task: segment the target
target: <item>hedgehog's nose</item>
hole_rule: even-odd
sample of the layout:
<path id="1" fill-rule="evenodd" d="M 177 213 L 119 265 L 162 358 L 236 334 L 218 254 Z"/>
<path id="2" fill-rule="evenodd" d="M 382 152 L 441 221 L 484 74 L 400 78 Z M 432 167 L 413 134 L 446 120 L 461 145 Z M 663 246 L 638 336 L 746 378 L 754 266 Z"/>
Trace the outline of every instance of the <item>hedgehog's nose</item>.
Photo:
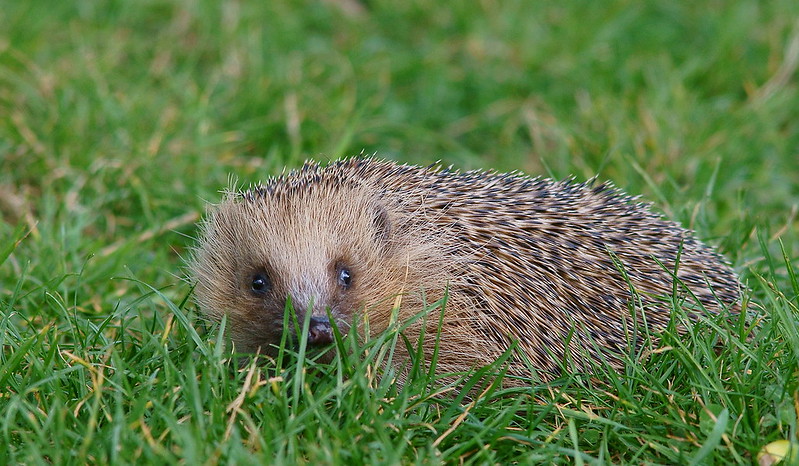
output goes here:
<path id="1" fill-rule="evenodd" d="M 333 333 L 331 325 L 327 317 L 319 317 L 313 316 L 310 320 L 309 326 L 308 343 L 313 346 L 327 345 L 333 342 Z"/>

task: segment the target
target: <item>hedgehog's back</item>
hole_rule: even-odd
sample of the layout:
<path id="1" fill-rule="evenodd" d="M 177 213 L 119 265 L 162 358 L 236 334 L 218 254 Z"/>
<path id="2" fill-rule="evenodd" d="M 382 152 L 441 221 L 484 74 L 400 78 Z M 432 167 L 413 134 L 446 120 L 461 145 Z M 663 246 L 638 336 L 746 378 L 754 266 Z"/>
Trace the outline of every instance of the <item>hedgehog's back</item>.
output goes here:
<path id="1" fill-rule="evenodd" d="M 414 199 L 420 205 L 418 213 L 446 234 L 441 236 L 456 258 L 451 294 L 464 294 L 476 308 L 452 328 L 449 336 L 453 351 L 465 352 L 470 345 L 477 354 L 487 342 L 498 350 L 507 349 L 516 339 L 538 369 L 556 369 L 565 351 L 578 359 L 584 350 L 598 358 L 596 348 L 602 348 L 606 358 L 618 364 L 618 354 L 627 351 L 633 329 L 644 321 L 650 330 L 662 330 L 670 321 L 675 300 L 692 316 L 738 308 L 739 286 L 736 275 L 722 257 L 686 229 L 652 211 L 649 205 L 642 203 L 607 184 L 578 183 L 480 171 L 460 173 L 433 167 L 422 168 L 368 160 L 352 161 L 351 170 L 379 185 L 388 198 Z"/>

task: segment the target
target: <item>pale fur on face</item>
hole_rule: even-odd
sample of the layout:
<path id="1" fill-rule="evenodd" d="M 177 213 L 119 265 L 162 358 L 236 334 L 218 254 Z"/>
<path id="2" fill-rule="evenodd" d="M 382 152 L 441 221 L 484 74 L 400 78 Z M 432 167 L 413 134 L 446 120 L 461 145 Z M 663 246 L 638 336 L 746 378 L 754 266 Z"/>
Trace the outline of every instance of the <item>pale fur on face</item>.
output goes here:
<path id="1" fill-rule="evenodd" d="M 342 331 L 348 331 L 355 312 L 369 312 L 372 334 L 385 330 L 396 297 L 402 295 L 406 305 L 418 312 L 423 306 L 422 300 L 441 296 L 450 275 L 446 265 L 452 264 L 435 233 L 420 227 L 421 212 L 402 215 L 371 186 L 343 183 L 319 183 L 309 188 L 283 191 L 253 196 L 230 195 L 220 204 L 212 208 L 202 228 L 200 241 L 190 267 L 196 280 L 195 296 L 200 307 L 215 321 L 228 314 L 233 339 L 239 350 L 270 352 L 269 347 L 278 344 L 283 332 L 285 303 L 289 300 L 300 321 L 309 309 L 314 317 L 331 316 Z M 251 289 L 252 277 L 257 274 L 267 275 L 272 289 L 265 295 L 254 295 Z M 345 289 L 338 281 L 338 272 L 345 267 L 351 275 L 351 285 Z M 425 292 L 407 285 L 408 280 L 414 283 L 424 282 Z"/>

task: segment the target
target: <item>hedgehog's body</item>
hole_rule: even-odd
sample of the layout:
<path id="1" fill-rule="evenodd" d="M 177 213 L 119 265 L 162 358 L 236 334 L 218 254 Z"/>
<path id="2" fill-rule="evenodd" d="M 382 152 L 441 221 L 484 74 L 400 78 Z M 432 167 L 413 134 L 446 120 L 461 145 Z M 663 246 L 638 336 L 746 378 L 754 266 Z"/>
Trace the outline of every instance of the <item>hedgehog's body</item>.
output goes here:
<path id="1" fill-rule="evenodd" d="M 422 168 L 369 159 L 351 159 L 324 167 L 311 164 L 247 192 L 231 196 L 210 213 L 192 267 L 197 283 L 196 292 L 200 308 L 216 319 L 228 313 L 232 336 L 240 350 L 270 352 L 283 333 L 285 301 L 289 297 L 300 318 L 308 308 L 312 310 L 311 341 L 328 342 L 327 312 L 346 330 L 356 313 L 367 314 L 372 334 L 386 329 L 399 295 L 399 321 L 413 316 L 449 291 L 440 332 L 438 372 L 461 371 L 493 362 L 516 341 L 523 354 L 511 361 L 510 374 L 530 376 L 524 356 L 545 380 L 558 373 L 566 351 L 578 365 L 586 354 L 596 359 L 601 356 L 618 367 L 620 352 L 628 352 L 634 327 L 645 322 L 649 330 L 660 330 L 668 323 L 675 284 L 672 274 L 679 253 L 677 292 L 700 313 L 738 305 L 738 278 L 718 255 L 682 228 L 607 185 L 578 184 L 483 172 L 453 172 L 435 167 Z M 437 314 L 412 325 L 405 331 L 413 342 L 424 324 L 431 354 L 439 320 Z M 639 295 L 632 313 L 630 283 Z"/>

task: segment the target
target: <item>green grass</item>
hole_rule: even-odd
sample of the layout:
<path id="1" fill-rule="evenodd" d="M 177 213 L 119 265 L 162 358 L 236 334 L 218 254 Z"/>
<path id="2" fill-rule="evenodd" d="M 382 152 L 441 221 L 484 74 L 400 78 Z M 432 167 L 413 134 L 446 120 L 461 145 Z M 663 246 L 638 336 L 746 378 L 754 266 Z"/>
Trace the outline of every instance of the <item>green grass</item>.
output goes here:
<path id="1" fill-rule="evenodd" d="M 0 463 L 368 463 L 750 463 L 769 441 L 797 438 L 799 399 L 799 234 L 799 99 L 796 67 L 799 56 L 799 3 L 792 0 L 720 2 L 520 2 L 367 1 L 354 14 L 340 7 L 354 2 L 73 1 L 0 1 Z M 363 151 L 414 164 L 442 160 L 462 168 L 491 168 L 582 179 L 597 175 L 655 203 L 666 215 L 690 227 L 729 257 L 752 291 L 746 297 L 764 306 L 754 322 L 718 319 L 699 322 L 684 338 L 668 333 L 624 373 L 587 378 L 574 374 L 551 384 L 502 391 L 479 373 L 465 376 L 479 396 L 464 400 L 420 369 L 402 389 L 375 377 L 375 362 L 390 355 L 392 334 L 344 352 L 330 365 L 288 363 L 279 375 L 255 364 L 238 369 L 220 332 L 197 319 L 181 266 L 205 200 L 217 200 L 232 173 L 244 185 L 310 159 L 330 159 Z"/>

